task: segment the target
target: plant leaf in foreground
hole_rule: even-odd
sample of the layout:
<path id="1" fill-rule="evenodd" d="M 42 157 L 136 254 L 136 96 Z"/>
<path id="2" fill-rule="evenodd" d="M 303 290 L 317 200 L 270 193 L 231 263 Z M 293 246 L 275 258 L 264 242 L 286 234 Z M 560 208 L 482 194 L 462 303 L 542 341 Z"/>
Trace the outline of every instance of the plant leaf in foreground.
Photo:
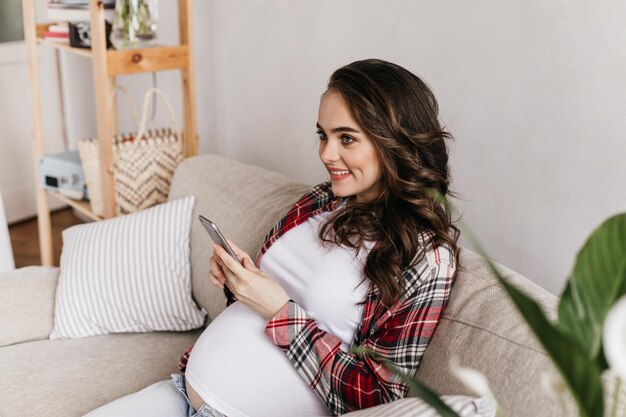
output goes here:
<path id="1" fill-rule="evenodd" d="M 626 293 L 626 212 L 610 218 L 594 231 L 578 254 L 572 273 L 559 303 L 559 321 L 557 326 L 566 334 L 575 340 L 587 357 L 596 363 L 601 371 L 608 367 L 601 348 L 603 325 L 607 313 L 616 300 Z"/>
<path id="2" fill-rule="evenodd" d="M 600 376 L 600 370 L 596 363 L 588 359 L 576 340 L 572 340 L 548 320 L 537 303 L 505 280 L 492 261 L 488 258 L 480 245 L 469 230 L 465 230 L 466 236 L 470 238 L 476 248 L 518 309 L 566 382 L 579 408 L 580 416 L 585 417 L 603 417 L 604 410 L 603 391 Z"/>
<path id="3" fill-rule="evenodd" d="M 355 348 L 352 352 L 359 356 L 369 356 L 380 362 L 392 372 L 397 375 L 423 400 L 438 412 L 443 417 L 460 417 L 452 409 L 441 400 L 437 394 L 425 385 L 417 380 L 405 374 L 390 361 L 379 355 L 371 349 L 360 347 Z"/>

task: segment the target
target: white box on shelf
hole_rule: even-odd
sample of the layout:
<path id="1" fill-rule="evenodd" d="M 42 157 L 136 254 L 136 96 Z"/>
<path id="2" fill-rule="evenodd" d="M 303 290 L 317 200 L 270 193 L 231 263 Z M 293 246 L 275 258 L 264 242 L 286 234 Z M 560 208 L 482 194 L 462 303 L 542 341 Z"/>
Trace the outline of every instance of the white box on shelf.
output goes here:
<path id="1" fill-rule="evenodd" d="M 87 196 L 85 177 L 78 150 L 43 156 L 40 162 L 40 182 L 43 188 L 56 191 L 72 199 L 81 200 Z"/>

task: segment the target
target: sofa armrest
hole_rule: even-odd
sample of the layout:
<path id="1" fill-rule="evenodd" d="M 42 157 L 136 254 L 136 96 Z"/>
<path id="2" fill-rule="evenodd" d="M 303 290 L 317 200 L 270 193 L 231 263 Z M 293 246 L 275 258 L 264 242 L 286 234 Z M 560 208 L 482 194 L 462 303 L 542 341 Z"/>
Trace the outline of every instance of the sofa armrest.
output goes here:
<path id="1" fill-rule="evenodd" d="M 0 273 L 0 347 L 34 340 L 47 339 L 52 329 L 56 288 L 59 272 L 59 268 L 43 267 L 27 267 Z"/>

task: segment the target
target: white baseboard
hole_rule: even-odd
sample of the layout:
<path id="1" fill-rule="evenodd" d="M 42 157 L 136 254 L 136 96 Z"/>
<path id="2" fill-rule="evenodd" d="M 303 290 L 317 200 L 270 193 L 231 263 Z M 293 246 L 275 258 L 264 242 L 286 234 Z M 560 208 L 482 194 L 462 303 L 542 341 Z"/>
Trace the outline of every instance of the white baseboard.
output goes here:
<path id="1" fill-rule="evenodd" d="M 11 270 L 15 268 L 13 253 L 4 210 L 2 203 L 2 198 L 0 192 L 0 272 Z"/>

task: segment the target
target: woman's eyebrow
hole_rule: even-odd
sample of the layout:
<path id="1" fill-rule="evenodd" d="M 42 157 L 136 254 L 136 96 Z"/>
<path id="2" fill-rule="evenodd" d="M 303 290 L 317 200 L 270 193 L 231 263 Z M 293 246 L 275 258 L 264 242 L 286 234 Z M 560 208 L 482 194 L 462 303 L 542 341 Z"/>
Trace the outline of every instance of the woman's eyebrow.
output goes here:
<path id="1" fill-rule="evenodd" d="M 361 133 L 360 131 L 350 127 L 339 127 L 332 129 L 332 133 L 347 132 L 356 133 Z M 324 130 L 319 123 L 316 123 L 316 127 L 321 130 L 324 131 Z"/>

